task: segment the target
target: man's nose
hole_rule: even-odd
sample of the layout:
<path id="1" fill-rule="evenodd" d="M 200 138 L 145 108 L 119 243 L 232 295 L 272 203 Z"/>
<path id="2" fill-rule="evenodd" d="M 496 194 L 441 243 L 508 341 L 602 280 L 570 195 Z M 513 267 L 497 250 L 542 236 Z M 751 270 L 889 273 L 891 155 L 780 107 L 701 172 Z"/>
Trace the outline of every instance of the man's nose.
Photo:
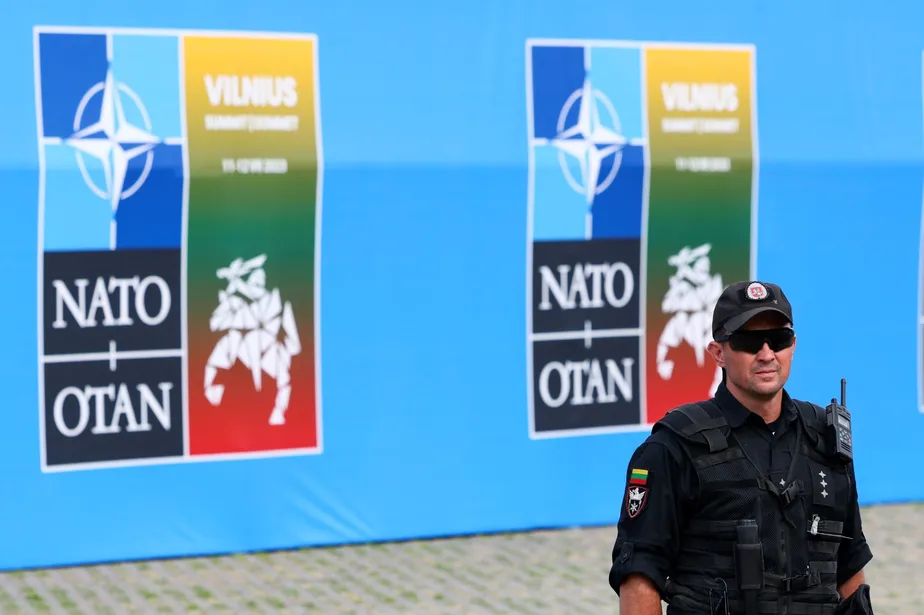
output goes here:
<path id="1" fill-rule="evenodd" d="M 775 354 L 770 348 L 768 343 L 764 341 L 764 343 L 757 355 L 757 358 L 763 361 L 769 361 L 774 360 Z"/>

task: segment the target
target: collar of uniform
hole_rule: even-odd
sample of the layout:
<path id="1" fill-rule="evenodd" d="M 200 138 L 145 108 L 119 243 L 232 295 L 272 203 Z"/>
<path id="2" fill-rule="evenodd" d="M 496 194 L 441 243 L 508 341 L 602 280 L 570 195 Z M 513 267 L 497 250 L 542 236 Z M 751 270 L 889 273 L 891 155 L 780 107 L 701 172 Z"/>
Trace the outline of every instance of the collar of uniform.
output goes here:
<path id="1" fill-rule="evenodd" d="M 740 427 L 752 416 L 759 419 L 759 417 L 744 406 L 733 396 L 723 381 L 717 388 L 714 398 L 722 410 L 725 415 L 730 427 L 734 429 Z M 782 400 L 782 409 L 781 418 L 787 423 L 795 419 L 797 415 L 794 403 L 784 388 Z"/>

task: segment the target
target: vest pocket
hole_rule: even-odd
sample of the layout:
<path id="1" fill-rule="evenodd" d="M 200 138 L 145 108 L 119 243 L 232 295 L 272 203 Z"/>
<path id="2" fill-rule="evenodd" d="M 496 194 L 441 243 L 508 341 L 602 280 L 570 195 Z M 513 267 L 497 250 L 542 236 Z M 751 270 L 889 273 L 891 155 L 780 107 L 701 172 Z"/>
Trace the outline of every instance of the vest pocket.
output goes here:
<path id="1" fill-rule="evenodd" d="M 853 538 L 843 535 L 843 529 L 844 523 L 841 521 L 826 519 L 822 519 L 819 514 L 814 514 L 808 524 L 808 534 L 819 539 L 813 543 L 832 542 L 837 545 L 843 540 L 851 540 Z"/>
<path id="2" fill-rule="evenodd" d="M 822 518 L 819 514 L 813 514 L 807 525 L 807 537 L 806 544 L 808 559 L 808 574 L 818 582 L 802 591 L 807 596 L 811 596 L 820 600 L 829 600 L 836 603 L 840 600 L 837 591 L 837 553 L 843 541 L 852 539 L 843 534 L 844 525 L 842 521 Z"/>
<path id="3" fill-rule="evenodd" d="M 714 613 L 718 615 L 724 615 L 729 609 L 730 601 L 734 600 L 736 592 L 733 578 L 727 581 L 721 578 L 712 579 L 695 575 L 688 577 L 682 575 L 679 579 L 669 578 L 666 584 L 666 595 L 665 600 L 670 606 L 669 612 L 693 615 L 700 615 L 704 613 Z"/>

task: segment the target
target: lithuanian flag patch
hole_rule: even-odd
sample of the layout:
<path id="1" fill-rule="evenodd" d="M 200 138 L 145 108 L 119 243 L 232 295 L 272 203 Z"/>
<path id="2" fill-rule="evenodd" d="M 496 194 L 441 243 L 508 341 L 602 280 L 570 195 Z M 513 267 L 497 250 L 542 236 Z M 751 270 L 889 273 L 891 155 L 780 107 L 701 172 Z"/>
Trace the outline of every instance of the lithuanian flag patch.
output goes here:
<path id="1" fill-rule="evenodd" d="M 632 469 L 630 477 L 630 484 L 635 485 L 646 485 L 648 478 L 648 473 L 649 473 L 647 469 Z"/>

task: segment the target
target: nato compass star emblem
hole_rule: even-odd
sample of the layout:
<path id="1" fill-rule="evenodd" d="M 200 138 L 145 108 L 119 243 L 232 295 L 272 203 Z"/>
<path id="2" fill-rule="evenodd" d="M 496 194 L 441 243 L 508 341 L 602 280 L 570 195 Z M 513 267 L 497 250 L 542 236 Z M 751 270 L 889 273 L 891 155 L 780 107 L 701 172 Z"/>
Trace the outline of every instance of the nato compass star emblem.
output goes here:
<path id="1" fill-rule="evenodd" d="M 107 72 L 105 82 L 100 82 L 91 87 L 83 96 L 75 113 L 72 136 L 63 141 L 75 150 L 79 169 L 87 186 L 101 198 L 109 202 L 112 212 L 111 248 L 115 250 L 115 216 L 121 201 L 132 196 L 145 182 L 153 165 L 153 148 L 163 141 L 152 134 L 152 126 L 146 110 L 139 97 L 127 85 L 116 82 L 111 67 Z M 90 175 L 86 167 L 84 156 L 95 158 L 102 165 L 105 182 L 105 187 L 99 186 Z M 140 156 L 145 156 L 143 169 L 136 180 L 129 186 L 125 185 L 130 161 Z M 139 112 L 144 126 L 137 126 L 127 121 L 123 105 L 123 95 L 129 99 Z M 88 121 L 85 115 L 89 103 L 101 93 L 102 97 L 99 116 Z"/>
<path id="2" fill-rule="evenodd" d="M 594 89 L 590 79 L 585 79 L 583 87 L 574 91 L 562 106 L 557 125 L 557 136 L 550 141 L 559 151 L 559 161 L 567 182 L 575 191 L 584 194 L 587 205 L 593 204 L 595 196 L 607 189 L 616 177 L 622 158 L 622 151 L 628 140 L 622 135 L 618 116 L 611 102 L 603 92 Z M 580 170 L 580 180 L 576 179 L 570 170 L 566 156 L 577 160 Z M 577 123 L 571 126 L 565 126 L 574 104 L 579 104 Z M 615 157 L 606 177 L 600 179 L 600 173 L 604 162 L 610 156 Z M 605 126 L 600 113 L 601 105 L 605 111 L 611 126 Z"/>

